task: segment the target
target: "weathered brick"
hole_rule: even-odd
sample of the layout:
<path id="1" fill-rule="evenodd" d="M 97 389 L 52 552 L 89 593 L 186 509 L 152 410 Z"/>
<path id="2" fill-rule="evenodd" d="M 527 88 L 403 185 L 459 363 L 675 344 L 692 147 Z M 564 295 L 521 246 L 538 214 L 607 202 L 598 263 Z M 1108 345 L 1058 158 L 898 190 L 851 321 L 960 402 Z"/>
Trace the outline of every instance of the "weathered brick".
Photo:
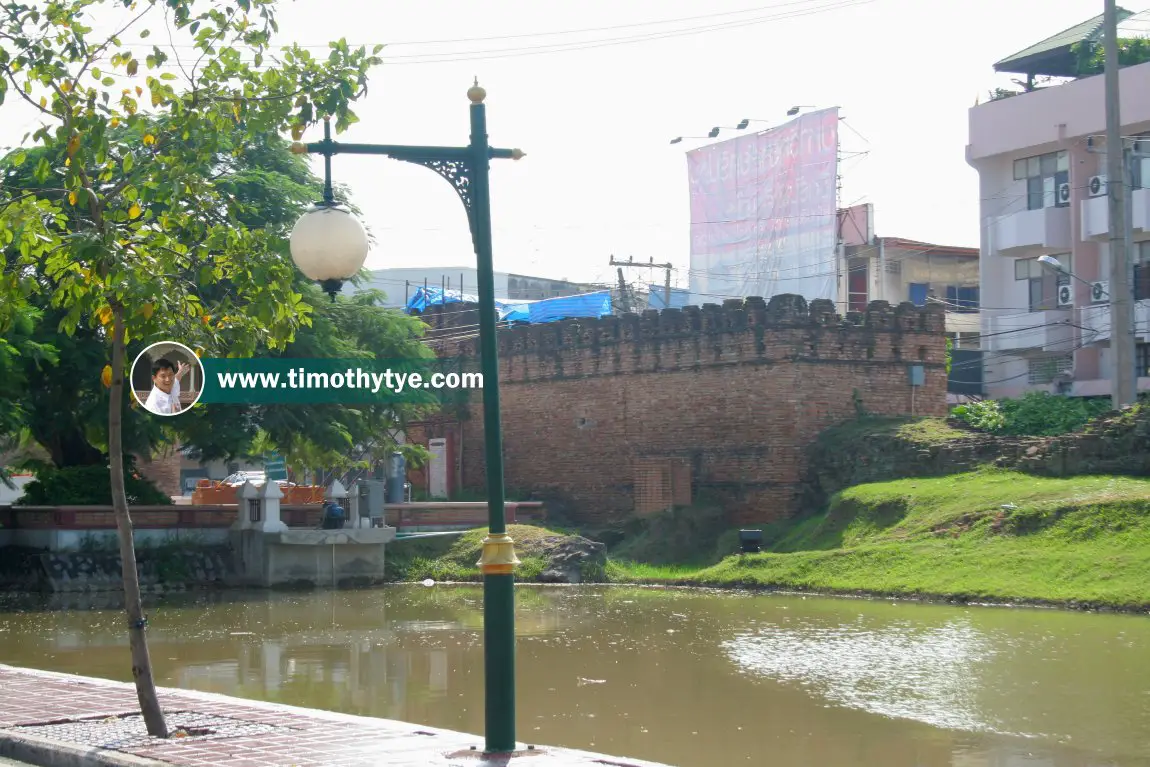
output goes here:
<path id="1" fill-rule="evenodd" d="M 941 415 L 946 413 L 945 343 L 941 310 L 876 302 L 848 323 L 827 310 L 828 302 L 807 303 L 799 296 L 776 296 L 768 303 L 755 298 L 702 307 L 507 329 L 499 333 L 501 403 L 506 487 L 565 502 L 579 521 L 600 525 L 665 502 L 708 495 L 724 504 L 733 523 L 764 522 L 795 514 L 807 448 L 820 431 L 863 413 Z M 479 491 L 485 487 L 482 401 L 477 391 L 461 424 L 462 487 Z M 479 339 L 435 341 L 440 355 L 477 356 Z M 912 394 L 908 366 L 924 365 L 926 383 Z"/>

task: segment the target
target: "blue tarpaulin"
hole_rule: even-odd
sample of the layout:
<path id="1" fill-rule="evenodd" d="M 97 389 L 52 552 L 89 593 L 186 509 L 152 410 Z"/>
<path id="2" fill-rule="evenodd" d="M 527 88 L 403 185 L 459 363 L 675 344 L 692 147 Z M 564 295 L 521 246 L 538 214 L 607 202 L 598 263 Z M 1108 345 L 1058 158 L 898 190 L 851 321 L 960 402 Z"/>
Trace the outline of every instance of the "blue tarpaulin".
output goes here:
<path id="1" fill-rule="evenodd" d="M 604 291 L 532 301 L 514 301 L 506 299 L 495 299 L 498 320 L 505 322 L 546 323 L 568 318 L 607 316 L 612 313 L 610 291 Z M 429 306 L 454 303 L 478 303 L 477 296 L 448 289 L 430 287 L 418 287 L 405 306 L 406 313 L 426 311 Z"/>
<path id="2" fill-rule="evenodd" d="M 610 291 L 604 291 L 539 300 L 526 304 L 528 316 L 527 321 L 531 323 L 546 323 L 571 318 L 591 317 L 595 318 L 612 314 L 612 308 Z"/>
<path id="3" fill-rule="evenodd" d="M 441 288 L 429 287 L 419 287 L 408 300 L 405 309 L 408 314 L 414 311 L 422 312 L 432 305 L 463 302 L 468 303 L 478 303 L 477 296 L 462 293 L 456 290 L 445 290 Z"/>
<path id="4" fill-rule="evenodd" d="M 648 309 L 683 308 L 689 304 L 689 290 L 685 288 L 671 288 L 670 294 L 670 308 L 666 303 L 666 290 L 665 286 L 650 284 L 648 291 Z"/>

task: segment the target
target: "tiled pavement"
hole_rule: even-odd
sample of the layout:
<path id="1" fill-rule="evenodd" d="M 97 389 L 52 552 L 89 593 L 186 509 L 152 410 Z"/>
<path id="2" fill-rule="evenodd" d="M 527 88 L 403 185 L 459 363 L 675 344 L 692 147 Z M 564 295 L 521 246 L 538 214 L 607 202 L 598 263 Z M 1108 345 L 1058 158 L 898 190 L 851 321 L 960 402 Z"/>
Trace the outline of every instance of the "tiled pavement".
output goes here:
<path id="1" fill-rule="evenodd" d="M 389 720 L 375 719 L 238 699 L 220 695 L 160 688 L 160 701 L 171 729 L 183 728 L 183 735 L 162 741 L 146 735 L 133 685 L 0 665 L 0 754 L 43 765 L 161 767 L 372 767 L 666 767 L 652 763 L 542 746 L 508 755 L 483 757 L 481 737 Z"/>

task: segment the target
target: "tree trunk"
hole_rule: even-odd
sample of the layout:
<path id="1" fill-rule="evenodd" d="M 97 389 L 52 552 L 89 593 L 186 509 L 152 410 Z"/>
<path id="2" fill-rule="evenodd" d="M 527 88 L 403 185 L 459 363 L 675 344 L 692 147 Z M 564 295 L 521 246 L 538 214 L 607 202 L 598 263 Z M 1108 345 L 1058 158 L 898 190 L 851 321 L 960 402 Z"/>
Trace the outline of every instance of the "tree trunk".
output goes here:
<path id="1" fill-rule="evenodd" d="M 128 620 L 132 671 L 138 698 L 148 733 L 153 736 L 168 738 L 168 730 L 157 696 L 145 633 L 146 625 L 141 596 L 134 546 L 134 538 L 125 489 L 124 462 L 121 433 L 122 415 L 122 390 L 125 374 L 124 316 L 122 306 L 113 306 L 112 371 L 109 412 L 109 453 L 112 498 L 118 534 L 126 612 Z"/>

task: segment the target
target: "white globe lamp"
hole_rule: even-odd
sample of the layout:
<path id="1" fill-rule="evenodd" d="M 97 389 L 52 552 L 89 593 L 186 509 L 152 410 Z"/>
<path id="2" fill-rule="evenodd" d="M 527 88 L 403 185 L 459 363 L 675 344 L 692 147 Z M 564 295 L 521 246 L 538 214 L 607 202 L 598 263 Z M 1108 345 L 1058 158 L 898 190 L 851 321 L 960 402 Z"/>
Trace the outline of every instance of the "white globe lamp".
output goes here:
<path id="1" fill-rule="evenodd" d="M 369 249 L 369 242 L 365 229 L 348 208 L 333 202 L 323 202 L 311 206 L 296 223 L 290 235 L 290 250 L 294 262 L 305 276 L 320 283 L 323 289 L 334 300 L 344 281 L 354 276 L 364 265 Z"/>

